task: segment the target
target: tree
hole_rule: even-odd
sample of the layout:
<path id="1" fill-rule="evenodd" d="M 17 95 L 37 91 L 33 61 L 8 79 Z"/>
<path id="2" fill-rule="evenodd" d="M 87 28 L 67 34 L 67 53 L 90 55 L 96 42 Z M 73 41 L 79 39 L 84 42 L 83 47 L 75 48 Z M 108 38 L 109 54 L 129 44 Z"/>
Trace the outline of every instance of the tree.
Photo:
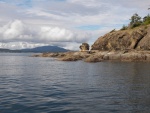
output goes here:
<path id="1" fill-rule="evenodd" d="M 143 24 L 146 25 L 150 24 L 150 15 L 149 14 L 143 18 Z"/>
<path id="2" fill-rule="evenodd" d="M 142 24 L 141 17 L 136 13 L 131 17 L 130 21 L 131 19 L 130 26 L 132 28 L 142 25 L 140 24 Z"/>

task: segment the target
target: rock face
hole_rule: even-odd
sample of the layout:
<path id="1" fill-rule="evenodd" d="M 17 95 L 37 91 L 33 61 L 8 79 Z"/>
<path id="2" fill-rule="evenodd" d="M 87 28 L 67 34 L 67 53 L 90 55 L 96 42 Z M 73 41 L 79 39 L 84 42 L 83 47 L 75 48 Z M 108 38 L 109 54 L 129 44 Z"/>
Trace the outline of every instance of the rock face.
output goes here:
<path id="1" fill-rule="evenodd" d="M 150 26 L 145 26 L 147 27 L 141 27 L 133 29 L 120 31 L 115 31 L 107 34 L 97 39 L 95 43 L 92 46 L 92 50 L 101 50 L 105 51 L 116 50 L 125 50 L 129 49 L 129 50 L 133 49 L 138 50 L 150 50 Z"/>
<path id="2" fill-rule="evenodd" d="M 81 43 L 83 44 L 79 47 L 81 51 L 89 51 L 89 44 L 85 43 Z"/>

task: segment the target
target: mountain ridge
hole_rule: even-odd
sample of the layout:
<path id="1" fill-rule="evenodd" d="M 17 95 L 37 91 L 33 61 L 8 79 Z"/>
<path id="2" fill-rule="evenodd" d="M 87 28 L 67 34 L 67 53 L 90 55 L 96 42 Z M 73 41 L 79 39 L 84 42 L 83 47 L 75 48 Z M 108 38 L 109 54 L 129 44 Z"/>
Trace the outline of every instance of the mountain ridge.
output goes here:
<path id="1" fill-rule="evenodd" d="M 0 52 L 20 52 L 18 53 L 23 52 L 36 52 L 34 53 L 40 52 L 38 53 L 47 52 L 65 52 L 69 51 L 69 50 L 56 46 L 42 46 L 38 47 L 25 49 L 20 49 L 14 50 L 2 48 L 0 48 Z"/>

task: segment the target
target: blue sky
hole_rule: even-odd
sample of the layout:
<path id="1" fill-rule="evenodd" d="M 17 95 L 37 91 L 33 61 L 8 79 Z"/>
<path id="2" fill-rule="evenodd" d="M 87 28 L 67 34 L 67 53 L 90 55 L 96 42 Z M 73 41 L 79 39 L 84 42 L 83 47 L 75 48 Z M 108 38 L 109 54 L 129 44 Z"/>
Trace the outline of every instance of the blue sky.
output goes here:
<path id="1" fill-rule="evenodd" d="M 78 49 L 78 46 L 83 42 L 87 42 L 93 44 L 96 39 L 101 36 L 113 29 L 120 29 L 124 25 L 129 24 L 129 19 L 134 13 L 138 13 L 141 16 L 147 15 L 149 12 L 148 8 L 150 4 L 149 0 L 142 0 L 144 1 L 138 0 L 97 0 L 0 0 L 0 9 L 1 7 L 0 14 L 0 46 L 2 48 L 9 48 L 13 49 L 18 48 L 28 48 L 36 46 L 45 45 L 57 45 L 61 47 L 64 47 L 68 49 Z"/>

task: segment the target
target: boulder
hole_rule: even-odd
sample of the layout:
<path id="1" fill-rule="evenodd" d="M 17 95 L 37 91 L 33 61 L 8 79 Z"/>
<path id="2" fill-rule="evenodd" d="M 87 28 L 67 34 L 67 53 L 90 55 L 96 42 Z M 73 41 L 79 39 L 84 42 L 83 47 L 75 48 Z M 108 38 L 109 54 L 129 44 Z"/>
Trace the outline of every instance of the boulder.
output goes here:
<path id="1" fill-rule="evenodd" d="M 87 51 L 89 51 L 89 44 L 87 43 L 81 43 L 83 44 L 79 47 L 82 52 Z"/>
<path id="2" fill-rule="evenodd" d="M 91 56 L 85 59 L 84 61 L 87 62 L 99 62 L 103 61 L 103 59 L 95 55 L 91 55 Z"/>
<path id="3" fill-rule="evenodd" d="M 61 61 L 75 61 L 84 59 L 90 56 L 91 55 L 87 52 L 69 52 L 67 53 L 63 56 L 58 59 Z"/>

